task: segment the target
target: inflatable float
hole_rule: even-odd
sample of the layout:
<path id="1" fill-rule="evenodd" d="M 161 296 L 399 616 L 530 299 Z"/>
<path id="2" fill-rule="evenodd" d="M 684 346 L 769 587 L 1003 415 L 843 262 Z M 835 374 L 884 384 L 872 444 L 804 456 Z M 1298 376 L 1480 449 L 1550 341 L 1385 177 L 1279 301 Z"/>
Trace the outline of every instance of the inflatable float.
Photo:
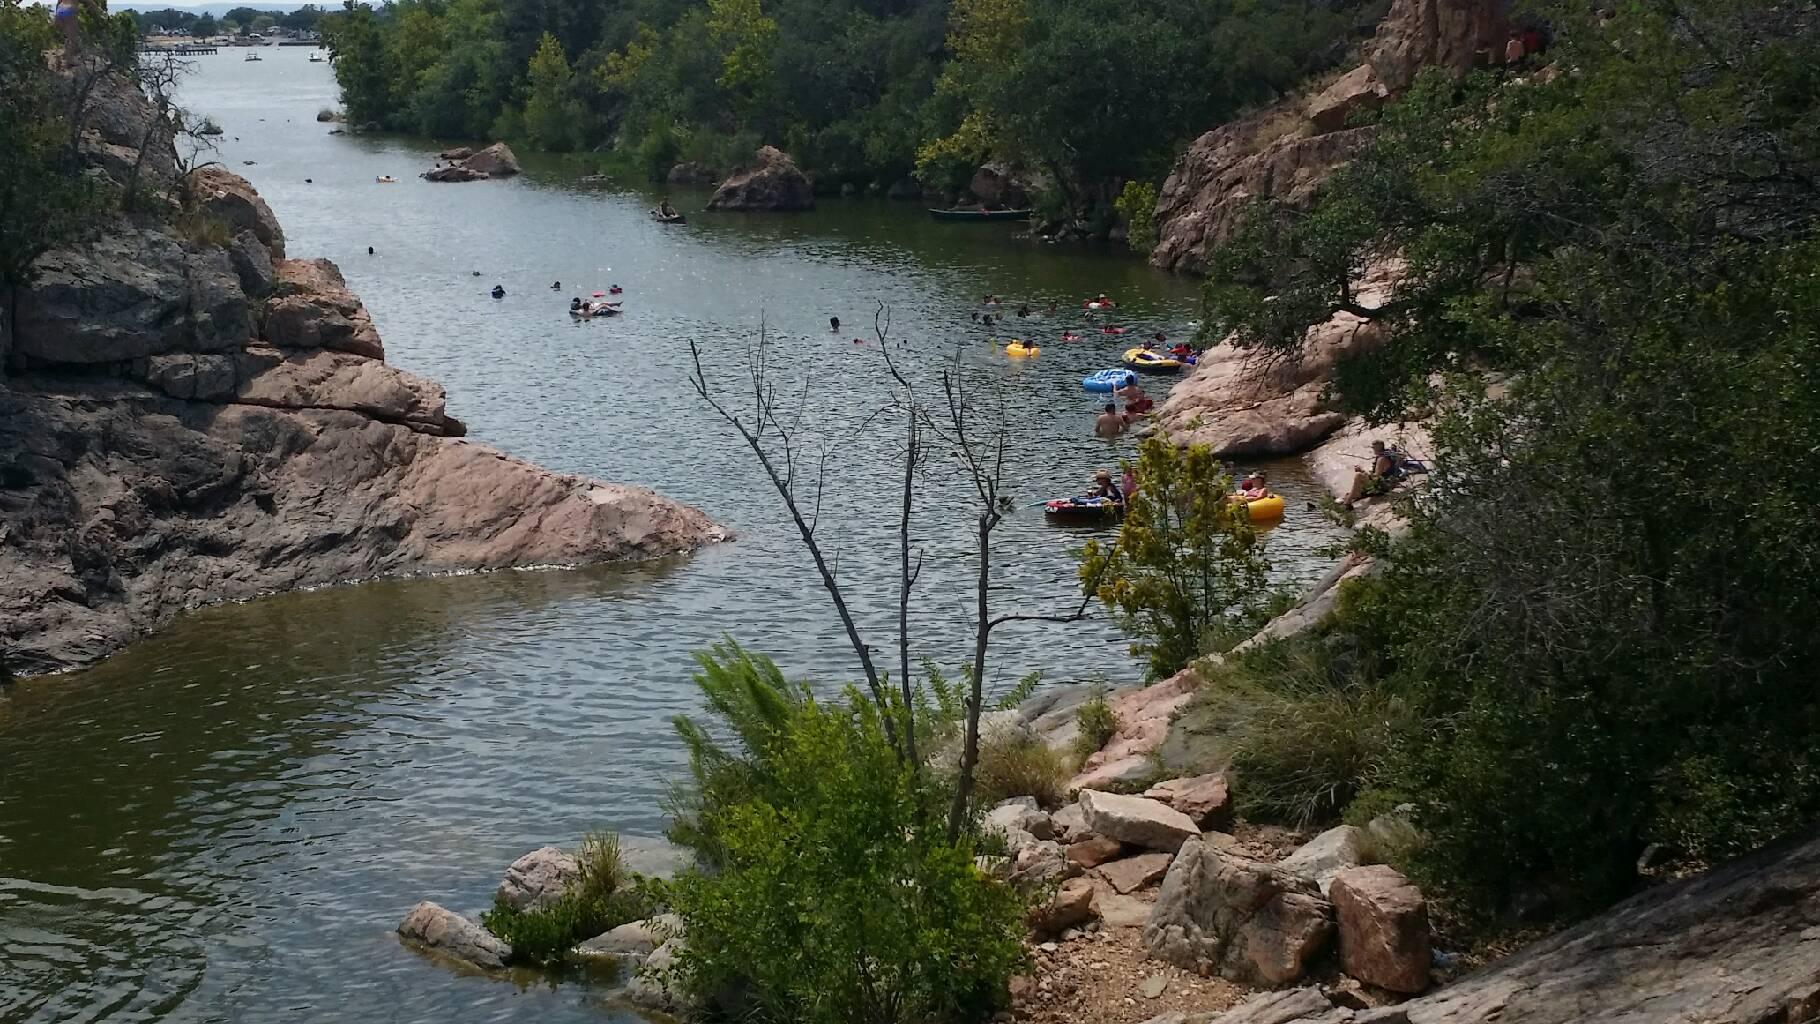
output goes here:
<path id="1" fill-rule="evenodd" d="M 1014 340 L 1005 346 L 1005 352 L 1012 356 L 1037 356 L 1040 352 L 1040 347 L 1020 340 Z"/>
<path id="2" fill-rule="evenodd" d="M 589 319 L 599 316 L 606 316 L 619 315 L 623 311 L 615 305 L 600 304 L 588 309 L 570 309 L 569 314 L 573 317 L 580 319 Z"/>
<path id="3" fill-rule="evenodd" d="M 1108 335 L 1122 335 L 1127 333 L 1127 328 L 1120 326 L 1108 326 L 1102 328 L 1102 333 Z"/>
<path id="4" fill-rule="evenodd" d="M 1125 365 L 1141 372 L 1156 373 L 1178 373 L 1184 364 L 1170 356 L 1139 347 L 1126 350 L 1121 360 Z"/>
<path id="5" fill-rule="evenodd" d="M 1075 497 L 1048 501 L 1044 504 L 1046 521 L 1065 524 L 1097 524 L 1119 519 L 1125 509 L 1122 503 L 1103 498 Z"/>
<path id="6" fill-rule="evenodd" d="M 1283 517 L 1285 510 L 1285 501 L 1280 495 L 1270 494 L 1263 498 L 1252 500 L 1245 503 L 1249 520 L 1254 523 L 1275 522 Z"/>
<path id="7" fill-rule="evenodd" d="M 1104 369 L 1088 375 L 1081 382 L 1085 391 L 1099 393 L 1109 393 L 1125 385 L 1135 379 L 1135 375 L 1129 370 L 1123 369 Z"/>

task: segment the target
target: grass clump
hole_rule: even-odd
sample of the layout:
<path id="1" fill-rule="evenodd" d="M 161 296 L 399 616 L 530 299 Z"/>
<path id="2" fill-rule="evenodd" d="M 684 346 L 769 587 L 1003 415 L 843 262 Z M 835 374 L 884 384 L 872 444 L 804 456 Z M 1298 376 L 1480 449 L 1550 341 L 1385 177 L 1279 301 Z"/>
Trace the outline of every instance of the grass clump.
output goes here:
<path id="1" fill-rule="evenodd" d="M 1078 731 L 1074 744 L 1074 752 L 1078 760 L 1082 761 L 1104 748 L 1117 732 L 1121 723 L 1110 702 L 1104 686 L 1096 684 L 1087 699 L 1076 710 L 1075 717 Z"/>
<path id="2" fill-rule="evenodd" d="M 1046 807 L 1056 807 L 1064 801 L 1066 786 L 1071 770 L 1066 758 L 1041 740 L 1018 731 L 1009 731 L 982 738 L 976 773 L 976 795 L 981 804 L 989 806 L 1013 797 L 1030 796 Z"/>
<path id="3" fill-rule="evenodd" d="M 575 944 L 631 921 L 644 919 L 654 912 L 653 900 L 637 878 L 626 870 L 617 835 L 591 832 L 584 839 L 577 860 L 580 871 L 578 878 L 558 898 L 542 906 L 522 910 L 500 901 L 480 918 L 487 930 L 512 946 L 514 963 L 548 964 L 560 961 Z"/>

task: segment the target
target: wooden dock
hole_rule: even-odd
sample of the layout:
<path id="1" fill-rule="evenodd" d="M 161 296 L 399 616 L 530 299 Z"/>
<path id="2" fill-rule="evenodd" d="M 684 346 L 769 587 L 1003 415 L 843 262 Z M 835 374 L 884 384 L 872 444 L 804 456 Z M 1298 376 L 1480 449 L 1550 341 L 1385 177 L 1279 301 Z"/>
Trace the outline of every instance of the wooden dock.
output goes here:
<path id="1" fill-rule="evenodd" d="M 214 46 L 198 45 L 158 46 L 148 46 L 140 46 L 140 52 L 168 53 L 180 56 L 211 55 L 218 53 L 218 48 Z"/>

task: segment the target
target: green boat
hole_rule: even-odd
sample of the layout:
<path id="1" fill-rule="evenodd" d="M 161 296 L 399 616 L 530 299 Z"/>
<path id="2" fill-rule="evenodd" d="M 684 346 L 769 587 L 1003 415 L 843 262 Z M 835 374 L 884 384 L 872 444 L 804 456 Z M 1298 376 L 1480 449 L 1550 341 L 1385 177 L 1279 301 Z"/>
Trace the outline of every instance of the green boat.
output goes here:
<path id="1" fill-rule="evenodd" d="M 1019 221 L 1030 219 L 1033 211 L 1029 209 L 1013 210 L 954 209 L 950 210 L 929 209 L 929 213 L 935 220 L 942 221 L 968 222 Z"/>

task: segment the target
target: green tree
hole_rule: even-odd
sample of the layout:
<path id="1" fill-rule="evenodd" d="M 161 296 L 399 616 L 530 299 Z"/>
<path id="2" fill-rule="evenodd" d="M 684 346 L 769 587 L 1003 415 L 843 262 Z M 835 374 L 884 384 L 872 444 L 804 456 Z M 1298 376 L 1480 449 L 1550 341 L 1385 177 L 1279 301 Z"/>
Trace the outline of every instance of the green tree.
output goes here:
<path id="1" fill-rule="evenodd" d="M 274 27 L 275 21 L 271 15 L 261 13 L 250 21 L 247 26 L 253 34 L 264 35 Z"/>
<path id="2" fill-rule="evenodd" d="M 1141 441 L 1136 467 L 1137 491 L 1127 497 L 1126 513 L 1115 542 L 1089 541 L 1081 553 L 1080 575 L 1104 604 L 1115 611 L 1126 631 L 1140 639 L 1133 652 L 1147 655 L 1152 678 L 1171 675 L 1205 652 L 1213 630 L 1243 617 L 1249 606 L 1264 599 L 1266 566 L 1243 504 L 1230 501 L 1231 485 L 1219 461 L 1204 444 L 1179 447 L 1165 435 L 1155 434 Z"/>
<path id="3" fill-rule="evenodd" d="M 372 122 L 385 123 L 393 119 L 396 110 L 393 95 L 395 70 L 389 55 L 385 35 L 370 5 L 352 0 L 345 0 L 342 11 L 323 19 L 324 38 L 335 57 L 334 70 L 349 121 L 355 124 Z"/>
<path id="4" fill-rule="evenodd" d="M 1414 801 L 1426 838 L 1411 867 L 1464 908 L 1496 914 L 1519 893 L 1549 892 L 1566 912 L 1597 907 L 1635 888 L 1639 853 L 1658 842 L 1698 865 L 1761 846 L 1820 816 L 1814 731 L 1820 727 L 1820 604 L 1809 575 L 1820 554 L 1810 512 L 1820 500 L 1820 295 L 1813 278 L 1820 211 L 1820 43 L 1806 13 L 1760 0 L 1694 0 L 1674 5 L 1627 5 L 1602 25 L 1577 4 L 1551 4 L 1558 62 L 1573 72 L 1520 84 L 1487 73 L 1458 84 L 1432 74 L 1384 118 L 1374 143 L 1305 208 L 1267 207 L 1216 261 L 1208 295 L 1214 329 L 1235 328 L 1241 343 L 1293 355 L 1309 325 L 1345 309 L 1383 325 L 1385 345 L 1341 367 L 1339 396 L 1377 418 L 1430 413 L 1436 470 L 1406 507 L 1407 535 L 1384 545 L 1383 584 L 1364 590 L 1342 630 L 1382 660 L 1368 679 L 1410 714 L 1373 773 L 1378 790 L 1360 802 Z M 1393 257 L 1405 269 L 1395 293 L 1377 304 L 1355 294 L 1364 267 Z"/>
<path id="5" fill-rule="evenodd" d="M 43 54 L 56 45 L 49 20 L 37 9 L 23 8 L 18 0 L 0 0 L 0 289 L 4 289 L 10 311 L 12 290 L 30 281 L 34 262 L 46 251 L 79 237 L 94 224 L 104 202 L 92 177 L 80 173 L 76 155 L 69 145 L 72 131 L 63 101 Z"/>
<path id="6" fill-rule="evenodd" d="M 530 141 L 538 147 L 554 151 L 566 151 L 574 146 L 580 111 L 569 95 L 573 75 L 560 44 L 553 35 L 546 33 L 537 51 L 531 58 L 528 74 L 528 92 L 524 113 L 525 130 Z"/>
<path id="7" fill-rule="evenodd" d="M 220 29 L 215 18 L 207 13 L 198 17 L 191 26 L 190 31 L 192 36 L 202 38 L 212 37 L 220 33 Z"/>

